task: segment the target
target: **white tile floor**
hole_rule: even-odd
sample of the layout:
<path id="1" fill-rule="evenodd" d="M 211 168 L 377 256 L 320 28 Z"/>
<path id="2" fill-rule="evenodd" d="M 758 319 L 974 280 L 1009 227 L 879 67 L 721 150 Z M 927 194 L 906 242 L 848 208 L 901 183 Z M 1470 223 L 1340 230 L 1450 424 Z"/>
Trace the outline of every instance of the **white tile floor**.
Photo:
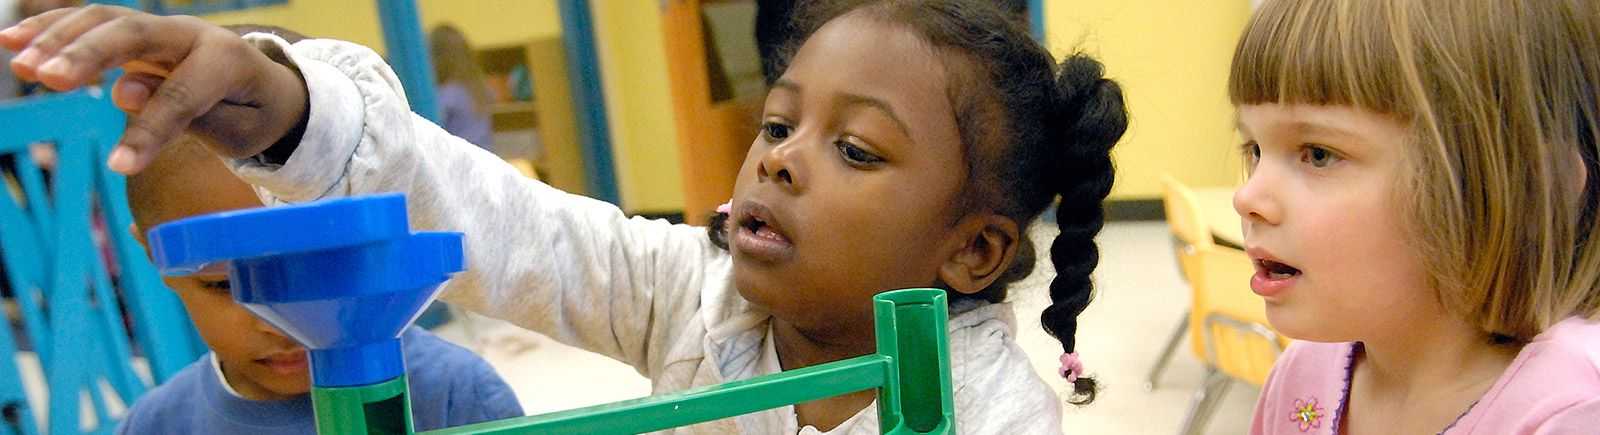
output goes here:
<path id="1" fill-rule="evenodd" d="M 1199 385 L 1203 369 L 1184 342 L 1169 366 L 1159 388 L 1151 393 L 1143 389 L 1144 377 L 1188 302 L 1188 291 L 1177 272 L 1165 223 L 1119 223 L 1108 225 L 1100 237 L 1101 263 L 1097 273 L 1098 297 L 1081 318 L 1077 346 L 1091 374 L 1096 375 L 1104 387 L 1097 401 L 1088 407 L 1069 407 L 1063 419 L 1068 434 L 1176 434 L 1195 388 Z M 516 391 L 525 409 L 532 414 L 559 410 L 648 395 L 648 383 L 628 367 L 608 359 L 571 348 L 503 323 L 479 318 L 470 329 L 457 322 L 441 327 L 440 334 L 463 343 L 479 343 L 477 347 Z M 1036 316 L 1047 303 L 1046 278 L 1054 274 L 1046 258 L 1041 258 L 1041 266 L 1012 293 L 1019 320 L 1019 342 L 1031 354 L 1036 369 L 1047 379 L 1053 379 L 1060 344 L 1041 330 Z M 1257 389 L 1238 383 L 1230 391 L 1204 433 L 1211 434 L 1245 434 Z M 1029 234 L 1044 248 L 1056 232 L 1053 226 L 1040 224 Z"/>

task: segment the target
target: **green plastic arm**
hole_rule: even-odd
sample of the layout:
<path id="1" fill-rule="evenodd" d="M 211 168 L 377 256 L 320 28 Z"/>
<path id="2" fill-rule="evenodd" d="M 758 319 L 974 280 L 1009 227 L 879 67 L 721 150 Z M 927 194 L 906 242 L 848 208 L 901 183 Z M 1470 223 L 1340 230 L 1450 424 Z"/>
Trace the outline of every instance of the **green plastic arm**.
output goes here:
<path id="1" fill-rule="evenodd" d="M 427 435 L 466 434 L 630 434 L 650 432 L 719 419 L 874 388 L 883 384 L 888 361 L 880 355 L 869 355 L 852 359 L 729 383 L 692 389 L 681 392 L 534 416 L 501 420 L 429 432 Z"/>

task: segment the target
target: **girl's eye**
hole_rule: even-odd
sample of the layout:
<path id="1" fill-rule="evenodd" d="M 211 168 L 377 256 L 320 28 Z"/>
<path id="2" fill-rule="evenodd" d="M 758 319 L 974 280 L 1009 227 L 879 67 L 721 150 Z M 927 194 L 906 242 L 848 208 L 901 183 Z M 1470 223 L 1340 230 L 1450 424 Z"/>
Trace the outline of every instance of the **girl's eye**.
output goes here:
<path id="1" fill-rule="evenodd" d="M 1308 145 L 1302 150 L 1301 161 L 1308 163 L 1317 168 L 1324 168 L 1334 163 L 1338 162 L 1341 158 L 1325 148 L 1314 145 Z"/>
<path id="2" fill-rule="evenodd" d="M 767 122 L 762 125 L 762 136 L 769 142 L 780 142 L 788 138 L 791 133 L 791 128 L 786 125 L 774 122 Z"/>
<path id="3" fill-rule="evenodd" d="M 866 166 L 884 162 L 883 159 L 847 141 L 837 141 L 836 146 L 839 150 L 841 156 L 850 164 L 856 166 Z"/>

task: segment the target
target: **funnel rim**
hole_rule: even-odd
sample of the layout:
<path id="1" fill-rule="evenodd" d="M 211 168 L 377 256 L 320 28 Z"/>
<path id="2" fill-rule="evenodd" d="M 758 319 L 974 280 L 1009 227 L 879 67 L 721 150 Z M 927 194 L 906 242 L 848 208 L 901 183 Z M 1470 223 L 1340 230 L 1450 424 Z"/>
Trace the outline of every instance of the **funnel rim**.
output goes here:
<path id="1" fill-rule="evenodd" d="M 362 197 L 323 200 L 294 205 L 233 211 L 184 218 L 156 226 L 148 232 L 153 262 L 161 273 L 169 275 L 190 274 L 211 263 L 241 259 L 344 248 L 386 241 L 410 235 L 403 194 L 382 194 Z"/>

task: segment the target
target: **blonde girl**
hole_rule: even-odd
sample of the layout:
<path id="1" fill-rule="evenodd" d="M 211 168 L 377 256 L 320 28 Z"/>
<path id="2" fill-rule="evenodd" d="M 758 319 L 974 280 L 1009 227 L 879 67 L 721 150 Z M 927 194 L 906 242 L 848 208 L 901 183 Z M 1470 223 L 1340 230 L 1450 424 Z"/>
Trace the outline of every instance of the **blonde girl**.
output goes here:
<path id="1" fill-rule="evenodd" d="M 1328 1 L 1266 1 L 1252 18 L 1237 48 L 1229 84 L 1250 176 L 1233 201 L 1244 222 L 1247 250 L 1258 268 L 1250 286 L 1264 298 L 1272 326 L 1299 341 L 1283 355 L 1260 396 L 1252 434 L 1593 434 L 1600 427 L 1600 299 L 1600 246 L 1595 246 L 1597 103 L 1600 86 L 1600 9 L 1591 1 L 1445 0 Z"/>

